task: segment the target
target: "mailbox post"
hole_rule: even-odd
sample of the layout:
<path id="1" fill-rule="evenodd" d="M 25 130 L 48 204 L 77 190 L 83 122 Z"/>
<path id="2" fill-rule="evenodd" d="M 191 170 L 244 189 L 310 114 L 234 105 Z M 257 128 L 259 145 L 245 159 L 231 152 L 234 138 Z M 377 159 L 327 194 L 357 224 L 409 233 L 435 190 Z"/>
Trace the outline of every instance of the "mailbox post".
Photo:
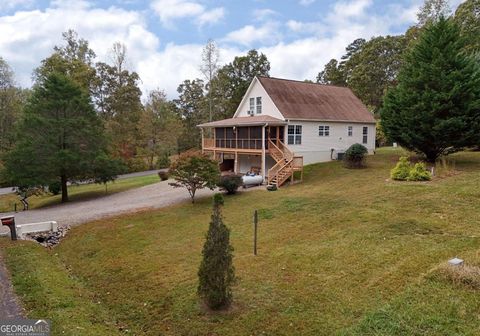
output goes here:
<path id="1" fill-rule="evenodd" d="M 9 227 L 11 235 L 11 239 L 13 240 L 17 240 L 17 235 L 14 216 L 6 216 L 8 217 L 4 217 L 0 218 L 2 225 L 7 226 Z"/>

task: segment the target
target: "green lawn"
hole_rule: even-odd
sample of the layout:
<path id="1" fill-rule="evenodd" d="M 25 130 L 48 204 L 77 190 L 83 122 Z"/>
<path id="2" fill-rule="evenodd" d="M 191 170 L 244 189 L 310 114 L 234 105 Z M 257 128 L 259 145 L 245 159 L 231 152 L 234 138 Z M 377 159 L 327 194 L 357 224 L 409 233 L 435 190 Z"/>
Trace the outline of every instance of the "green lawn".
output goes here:
<path id="1" fill-rule="evenodd" d="M 201 251 L 211 212 L 210 199 L 204 199 L 193 205 L 187 202 L 164 209 L 99 221 L 74 228 L 64 242 L 51 251 L 26 241 L 14 244 L 5 239 L 0 240 L 16 287 L 31 317 L 46 317 L 53 321 L 55 335 L 367 335 L 478 335 L 480 331 L 480 288 L 448 280 L 439 267 L 453 256 L 463 257 L 469 265 L 480 265 L 480 153 L 461 153 L 454 155 L 456 172 L 444 172 L 430 183 L 394 182 L 388 180 L 389 171 L 398 158 L 399 150 L 384 149 L 368 159 L 368 169 L 349 170 L 334 162 L 306 167 L 304 183 L 282 188 L 277 192 L 255 191 L 225 198 L 224 221 L 231 229 L 231 240 L 235 250 L 234 262 L 238 279 L 234 292 L 235 303 L 230 312 L 214 314 L 203 310 L 196 297 L 197 275 Z M 259 209 L 259 256 L 252 256 L 252 213 Z"/>
<path id="2" fill-rule="evenodd" d="M 68 187 L 70 202 L 100 197 L 111 194 L 159 182 L 160 180 L 157 174 L 150 175 L 138 177 L 131 177 L 107 183 L 107 193 L 105 190 L 105 186 L 102 184 L 92 184 L 72 185 Z M 33 196 L 28 199 L 31 209 L 39 208 L 61 203 L 61 195 L 44 194 L 39 196 Z M 9 194 L 5 195 L 0 195 L 0 212 L 6 212 L 13 211 L 15 202 L 17 205 L 17 209 L 20 211 L 23 207 L 18 196 L 15 194 Z"/>

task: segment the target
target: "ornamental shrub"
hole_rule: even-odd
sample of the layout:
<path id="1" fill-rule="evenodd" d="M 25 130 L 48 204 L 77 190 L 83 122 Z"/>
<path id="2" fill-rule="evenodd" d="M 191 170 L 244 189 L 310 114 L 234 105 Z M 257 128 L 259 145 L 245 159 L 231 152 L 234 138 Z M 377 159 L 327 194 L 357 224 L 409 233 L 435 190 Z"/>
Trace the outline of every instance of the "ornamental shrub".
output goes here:
<path id="1" fill-rule="evenodd" d="M 351 168 L 360 168 L 364 167 L 364 163 L 365 155 L 369 153 L 366 147 L 360 144 L 357 143 L 350 146 L 345 153 L 345 163 L 346 167 Z"/>
<path id="2" fill-rule="evenodd" d="M 242 177 L 239 175 L 226 175 L 221 177 L 219 183 L 217 184 L 220 189 L 225 190 L 228 195 L 231 195 L 236 193 L 238 189 L 243 183 Z"/>
<path id="3" fill-rule="evenodd" d="M 398 162 L 395 167 L 391 170 L 390 175 L 393 180 L 397 180 L 404 181 L 408 179 L 410 172 L 411 168 L 410 163 L 407 157 L 400 157 L 399 161 Z"/>
<path id="4" fill-rule="evenodd" d="M 411 169 L 407 178 L 408 181 L 426 181 L 431 180 L 431 174 L 427 169 L 425 163 L 421 162 L 415 164 L 413 168 Z"/>
<path id="5" fill-rule="evenodd" d="M 202 252 L 203 258 L 198 273 L 199 280 L 198 291 L 199 296 L 210 309 L 216 310 L 226 308 L 231 304 L 232 298 L 232 287 L 235 280 L 233 261 L 233 249 L 230 243 L 230 231 L 223 221 L 221 210 L 223 203 L 223 198 L 221 194 L 215 194 L 213 201 L 213 211 L 210 224 Z"/>

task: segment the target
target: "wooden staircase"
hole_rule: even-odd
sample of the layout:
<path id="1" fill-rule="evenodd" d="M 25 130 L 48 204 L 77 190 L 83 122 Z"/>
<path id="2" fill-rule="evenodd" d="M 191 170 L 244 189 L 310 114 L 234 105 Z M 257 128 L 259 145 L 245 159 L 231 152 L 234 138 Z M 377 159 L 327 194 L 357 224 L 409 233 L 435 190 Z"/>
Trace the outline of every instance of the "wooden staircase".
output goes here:
<path id="1" fill-rule="evenodd" d="M 295 171 L 303 171 L 303 157 L 298 156 L 294 156 L 294 153 L 282 142 L 278 140 L 276 145 L 271 139 L 268 139 L 268 143 L 269 153 L 272 158 L 277 162 L 272 168 L 268 170 L 267 179 L 267 185 L 274 185 L 278 188 L 285 183 L 289 179 L 293 180 L 293 175 Z"/>

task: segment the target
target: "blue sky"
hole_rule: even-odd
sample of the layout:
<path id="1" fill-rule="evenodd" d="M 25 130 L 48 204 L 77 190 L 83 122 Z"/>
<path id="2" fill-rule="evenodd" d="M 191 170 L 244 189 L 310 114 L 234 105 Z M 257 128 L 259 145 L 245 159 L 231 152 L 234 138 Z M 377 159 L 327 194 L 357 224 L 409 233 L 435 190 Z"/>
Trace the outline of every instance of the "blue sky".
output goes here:
<path id="1" fill-rule="evenodd" d="M 271 62 L 271 75 L 295 79 L 313 79 L 329 59 L 342 55 L 346 45 L 358 37 L 369 38 L 373 36 L 401 33 L 415 23 L 417 11 L 423 0 L 240 0 L 224 1 L 202 0 L 0 0 L 0 54 L 14 69 L 18 83 L 23 86 L 30 86 L 32 70 L 50 54 L 54 45 L 61 43 L 61 32 L 73 27 L 83 37 L 90 41 L 99 61 L 108 61 L 109 50 L 114 42 L 120 41 L 127 46 L 129 67 L 139 73 L 142 79 L 142 90 L 164 89 L 170 97 L 174 97 L 176 88 L 183 79 L 200 77 L 199 68 L 202 47 L 210 37 L 218 43 L 222 63 L 230 62 L 234 56 L 244 54 L 250 49 L 255 48 L 265 53 Z M 452 10 L 459 4 L 461 0 L 451 0 Z"/>

